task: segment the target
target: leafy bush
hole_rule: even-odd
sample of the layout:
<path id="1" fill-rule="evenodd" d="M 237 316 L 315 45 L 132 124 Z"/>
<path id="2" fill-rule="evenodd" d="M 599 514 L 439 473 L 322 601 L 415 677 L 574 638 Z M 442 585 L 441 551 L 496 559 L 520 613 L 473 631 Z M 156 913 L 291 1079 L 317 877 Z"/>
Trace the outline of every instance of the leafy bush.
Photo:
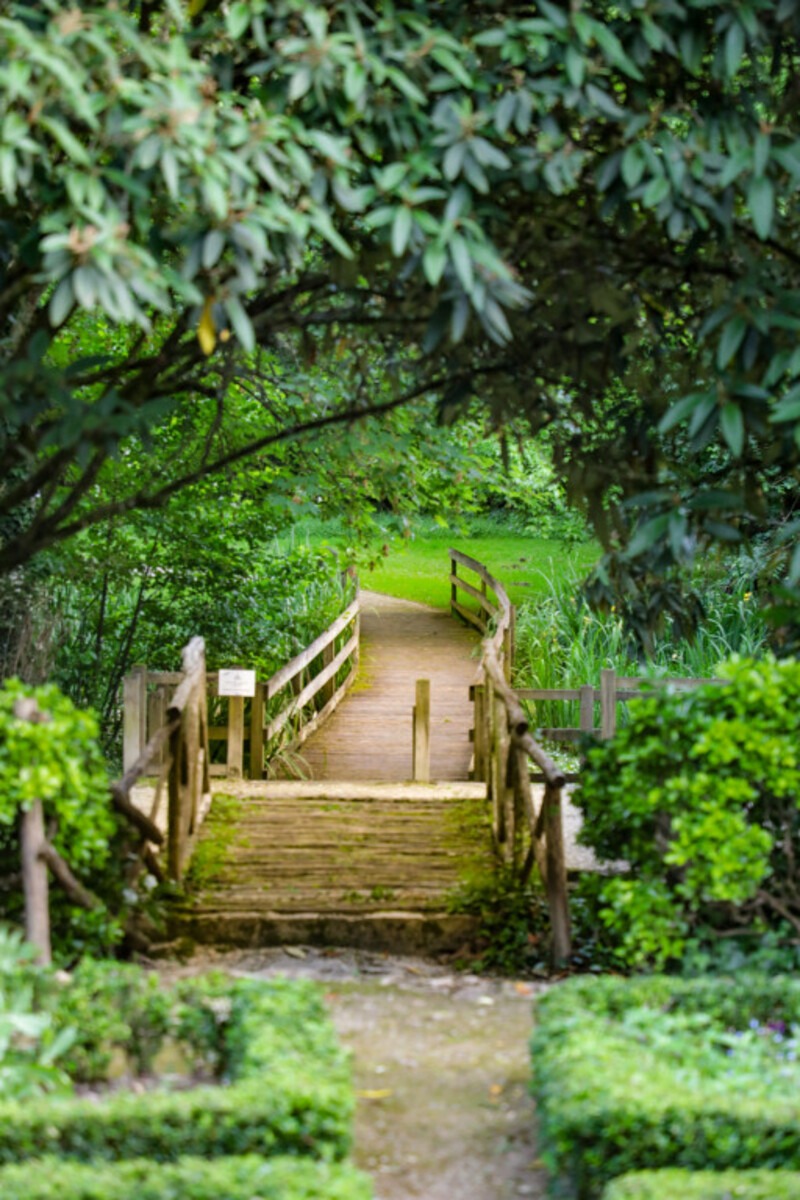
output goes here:
<path id="1" fill-rule="evenodd" d="M 93 890 L 108 904 L 89 911 L 79 908 L 55 887 L 51 889 L 51 920 L 54 954 L 79 952 L 91 944 L 95 952 L 111 950 L 121 937 L 121 930 L 115 915 L 124 884 L 119 867 L 125 835 L 111 808 L 106 765 L 99 746 L 99 728 L 93 713 L 79 710 L 55 685 L 29 686 L 10 678 L 0 689 L 0 876 L 12 876 L 20 871 L 19 815 L 37 799 L 42 800 L 46 829 L 53 845 L 79 877 L 91 870 Z M 47 721 L 22 720 L 14 715 L 15 704 L 26 699 L 34 700 Z M 7 894 L 3 915 L 18 920 L 24 908 L 21 890 Z"/>
<path id="2" fill-rule="evenodd" d="M 551 1170 L 567 1175 L 580 1200 L 594 1200 L 608 1181 L 632 1171 L 670 1167 L 720 1170 L 782 1167 L 800 1170 L 800 1129 L 796 1101 L 800 1070 L 797 1060 L 797 1039 L 800 1028 L 800 981 L 760 976 L 682 980 L 658 976 L 633 978 L 574 979 L 550 991 L 537 1005 L 537 1024 L 532 1041 L 534 1077 L 544 1158 Z"/>
<path id="3" fill-rule="evenodd" d="M 136 1160 L 105 1166 L 100 1164 L 82 1165 L 46 1159 L 0 1169 L 0 1193 L 4 1200 L 176 1200 L 255 1200 L 348 1200 L 370 1200 L 371 1190 L 368 1178 L 347 1164 L 334 1164 L 295 1158 L 278 1157 L 267 1160 L 254 1155 L 208 1161 L 202 1158 L 184 1158 L 176 1163 L 157 1166 L 146 1160 Z"/>
<path id="4" fill-rule="evenodd" d="M 92 964 L 65 986 L 54 982 L 44 993 L 43 1006 L 57 1029 L 65 1021 L 84 1021 L 70 1062 L 79 1078 L 99 1079 L 108 1067 L 112 1053 L 133 1035 L 133 1061 L 146 1064 L 169 1037 L 178 1038 L 201 1065 L 213 1064 L 220 1076 L 232 1079 L 230 1086 L 204 1086 L 181 1092 L 150 1091 L 147 1095 L 115 1093 L 99 1104 L 91 1098 L 39 1099 L 20 1106 L 0 1103 L 0 1162 L 11 1162 L 47 1153 L 70 1159 L 121 1159 L 144 1156 L 163 1162 L 198 1153 L 210 1157 L 251 1153 L 295 1153 L 334 1159 L 342 1157 L 348 1147 L 353 1098 L 348 1066 L 314 984 L 303 981 L 230 981 L 218 976 L 190 980 L 166 989 L 137 969 L 110 964 Z"/>
<path id="5" fill-rule="evenodd" d="M 580 840 L 604 859 L 626 859 L 632 867 L 632 876 L 610 878 L 603 883 L 601 917 L 618 940 L 618 956 L 630 965 L 663 964 L 682 955 L 691 936 L 703 925 L 716 929 L 745 928 L 759 922 L 762 928 L 786 919 L 800 931 L 797 867 L 800 849 L 800 661 L 765 659 L 760 661 L 732 659 L 719 670 L 727 686 L 709 685 L 688 693 L 665 690 L 630 704 L 630 721 L 612 740 L 589 747 L 581 787 L 574 798 L 585 814 Z"/>
<path id="6" fill-rule="evenodd" d="M 51 1014 L 37 1010 L 37 975 L 41 973 L 34 963 L 35 950 L 24 942 L 19 934 L 0 926 L 0 1100 L 25 1100 L 44 1092 L 63 1091 L 69 1089 L 69 1077 L 57 1062 L 74 1040 L 74 1030 L 63 1026 L 54 1037 Z"/>
<path id="7" fill-rule="evenodd" d="M 795 1200 L 800 1193 L 800 1173 L 779 1170 L 757 1171 L 728 1171 L 720 1172 L 706 1171 L 663 1170 L 632 1173 L 611 1182 L 602 1194 L 602 1200 Z"/>

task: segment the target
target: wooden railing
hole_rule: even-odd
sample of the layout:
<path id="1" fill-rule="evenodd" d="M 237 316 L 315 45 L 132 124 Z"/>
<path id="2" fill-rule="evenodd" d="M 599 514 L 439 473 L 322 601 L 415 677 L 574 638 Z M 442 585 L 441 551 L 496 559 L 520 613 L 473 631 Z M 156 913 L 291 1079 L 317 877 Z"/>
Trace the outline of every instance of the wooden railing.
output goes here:
<path id="1" fill-rule="evenodd" d="M 197 833 L 210 804 L 210 775 L 205 646 L 203 639 L 195 636 L 182 651 L 182 672 L 169 675 L 179 684 L 167 704 L 163 722 L 154 732 L 133 763 L 128 766 L 123 776 L 112 788 L 116 807 L 125 806 L 131 819 L 138 825 L 149 841 L 158 846 L 166 845 L 166 876 L 179 883 L 192 852 Z M 142 812 L 131 802 L 131 792 L 138 781 L 155 770 L 158 775 L 149 815 Z M 161 814 L 165 785 L 167 790 L 166 819 Z M 158 863 L 151 858 L 151 868 L 163 875 Z M 130 714 L 126 708 L 126 729 L 130 723 Z M 126 699 L 131 690 L 126 681 Z"/>
<path id="2" fill-rule="evenodd" d="M 306 648 L 266 680 L 256 680 L 253 697 L 231 696 L 227 698 L 227 723 L 208 726 L 206 732 L 208 743 L 226 742 L 225 762 L 214 762 L 208 757 L 209 774 L 241 778 L 245 765 L 245 745 L 249 741 L 247 760 L 250 778 L 263 778 L 266 756 L 295 751 L 335 709 L 354 680 L 358 665 L 360 638 L 360 603 L 358 594 L 334 622 Z M 167 723 L 170 705 L 169 692 L 184 679 L 180 672 L 152 671 L 140 664 L 125 678 L 123 686 L 124 727 L 123 767 L 126 772 L 140 760 L 144 746 Z M 207 697 L 213 702 L 218 699 L 219 671 L 205 674 Z M 150 767 L 163 768 L 167 748 L 163 739 L 156 747 Z"/>
<path id="3" fill-rule="evenodd" d="M 544 741 L 579 742 L 586 733 L 605 739 L 615 736 L 617 726 L 618 704 L 653 693 L 656 689 L 668 687 L 680 690 L 690 690 L 708 684 L 722 685 L 725 681 L 715 678 L 664 677 L 653 679 L 642 677 L 619 677 L 612 668 L 601 670 L 600 687 L 596 688 L 590 684 L 574 688 L 515 688 L 516 697 L 521 701 L 546 702 L 579 702 L 579 726 L 538 727 L 537 732 Z M 598 703 L 600 707 L 600 726 L 595 725 L 595 707 Z"/>
<path id="4" fill-rule="evenodd" d="M 514 609 L 502 584 L 494 578 L 483 564 L 457 550 L 451 548 L 448 552 L 450 557 L 451 610 L 477 628 L 492 644 L 509 680 L 514 653 Z M 477 575 L 479 587 L 471 583 L 458 574 L 459 565 Z M 458 598 L 459 591 L 478 605 L 477 610 Z"/>
<path id="5" fill-rule="evenodd" d="M 485 782 L 492 815 L 493 840 L 499 856 L 521 881 L 525 881 L 536 864 L 545 887 L 551 922 L 553 959 L 558 962 L 568 959 L 572 949 L 562 822 L 562 789 L 567 779 L 531 734 L 528 720 L 510 683 L 514 645 L 514 611 L 504 587 L 478 561 L 451 548 L 450 555 L 451 610 L 484 633 L 476 682 L 470 690 L 474 704 L 473 777 Z M 472 584 L 458 574 L 459 565 L 477 575 L 479 584 Z M 479 604 L 478 612 L 458 600 L 459 590 Z M 532 783 L 544 783 L 541 801 L 537 804 Z"/>

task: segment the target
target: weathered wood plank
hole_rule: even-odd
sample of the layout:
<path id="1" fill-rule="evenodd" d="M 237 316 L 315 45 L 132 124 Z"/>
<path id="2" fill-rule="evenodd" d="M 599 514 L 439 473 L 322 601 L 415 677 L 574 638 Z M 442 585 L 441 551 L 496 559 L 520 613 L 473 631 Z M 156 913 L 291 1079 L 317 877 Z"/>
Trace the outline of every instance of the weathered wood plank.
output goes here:
<path id="1" fill-rule="evenodd" d="M 358 596 L 332 624 L 304 650 L 270 677 L 264 684 L 265 700 L 271 699 L 317 657 L 321 654 L 326 647 L 356 619 L 361 604 Z"/>

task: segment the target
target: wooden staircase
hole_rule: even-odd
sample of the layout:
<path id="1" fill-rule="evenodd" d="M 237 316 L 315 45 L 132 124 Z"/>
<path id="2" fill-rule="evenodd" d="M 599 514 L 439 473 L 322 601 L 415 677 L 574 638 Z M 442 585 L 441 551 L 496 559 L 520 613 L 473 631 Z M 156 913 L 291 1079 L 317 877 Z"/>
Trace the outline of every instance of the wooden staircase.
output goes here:
<path id="1" fill-rule="evenodd" d="M 431 784 L 314 780 L 310 781 L 228 782 L 216 799 L 201 834 L 188 878 L 185 899 L 173 906 L 173 935 L 217 945 L 258 946 L 292 943 L 347 945 L 405 953 L 451 951 L 462 945 L 474 929 L 475 918 L 448 911 L 452 893 L 470 872 L 492 868 L 485 784 L 465 782 Z"/>

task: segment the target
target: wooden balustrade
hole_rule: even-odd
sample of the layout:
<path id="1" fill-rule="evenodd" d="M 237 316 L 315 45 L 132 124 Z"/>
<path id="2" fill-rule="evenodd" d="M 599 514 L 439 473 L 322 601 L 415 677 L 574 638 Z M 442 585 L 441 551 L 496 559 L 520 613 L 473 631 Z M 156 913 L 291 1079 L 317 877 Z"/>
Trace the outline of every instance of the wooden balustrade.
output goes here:
<path id="1" fill-rule="evenodd" d="M 497 854 L 523 883 L 536 865 L 546 890 L 552 930 L 552 954 L 555 962 L 565 961 L 571 953 L 571 935 L 562 822 L 562 789 L 567 779 L 530 733 L 528 719 L 510 683 L 514 649 L 514 609 L 502 584 L 493 577 L 482 563 L 450 548 L 451 610 L 475 626 L 484 635 L 477 679 L 472 689 L 475 719 L 473 733 L 473 776 L 486 782 L 492 817 L 492 830 Z M 477 574 L 481 586 L 474 586 L 457 573 L 459 566 Z M 531 783 L 544 783 L 543 796 L 538 806 Z M 459 590 L 479 604 L 477 612 L 459 599 Z M 532 773 L 531 762 L 538 770 Z"/>
<path id="2" fill-rule="evenodd" d="M 225 741 L 225 762 L 212 762 L 210 754 L 206 755 L 208 774 L 241 778 L 247 760 L 251 779 L 263 777 L 265 755 L 296 750 L 334 710 L 356 678 L 360 643 L 360 602 L 357 595 L 328 629 L 267 680 L 257 680 L 253 697 L 231 696 L 227 697 L 227 723 L 205 726 L 204 735 L 208 743 Z M 124 721 L 123 768 L 127 775 L 134 767 L 140 768 L 145 743 L 169 718 L 171 688 L 182 685 L 185 675 L 181 672 L 149 671 L 145 665 L 137 665 L 123 682 Z M 146 769 L 157 768 L 162 775 L 168 749 L 162 736 Z M 203 672 L 208 698 L 218 699 L 219 672 Z"/>

